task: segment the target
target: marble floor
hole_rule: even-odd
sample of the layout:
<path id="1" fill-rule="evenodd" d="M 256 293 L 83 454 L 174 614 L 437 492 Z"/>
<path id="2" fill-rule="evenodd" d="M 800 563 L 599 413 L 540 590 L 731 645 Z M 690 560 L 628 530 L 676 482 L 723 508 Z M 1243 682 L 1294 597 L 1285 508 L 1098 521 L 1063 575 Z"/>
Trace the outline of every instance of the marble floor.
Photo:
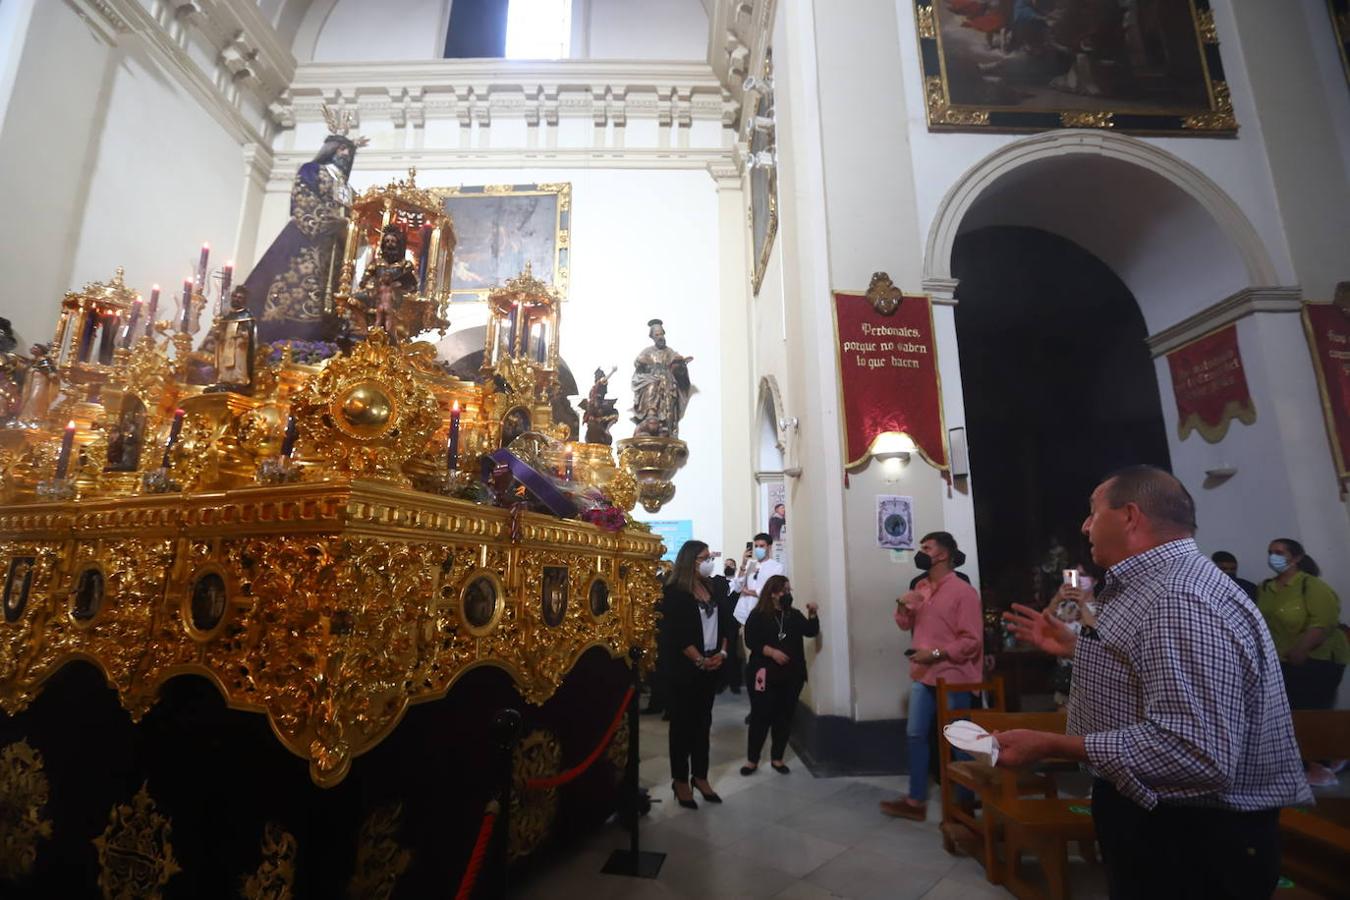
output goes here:
<path id="1" fill-rule="evenodd" d="M 923 823 L 890 819 L 878 812 L 878 801 L 897 797 L 907 783 L 904 776 L 815 778 L 789 750 L 790 775 L 776 774 L 765 763 L 757 774 L 744 778 L 737 770 L 744 763 L 746 695 L 720 694 L 714 712 L 710 780 L 725 802 L 719 805 L 699 801 L 698 811 L 681 809 L 671 798 L 666 724 L 653 715 L 641 718 L 641 780 L 660 801 L 642 822 L 642 848 L 668 854 L 657 879 L 647 880 L 600 874 L 611 850 L 628 847 L 628 833 L 613 823 L 567 852 L 554 852 L 513 883 L 511 896 L 521 898 L 729 898 L 792 898 L 796 900 L 946 898 L 1008 897 L 1006 890 L 989 884 L 976 860 L 945 854 L 937 827 L 938 805 L 930 802 L 930 821 Z M 1101 870 L 1071 856 L 1071 884 L 1074 898 L 1106 897 Z"/>

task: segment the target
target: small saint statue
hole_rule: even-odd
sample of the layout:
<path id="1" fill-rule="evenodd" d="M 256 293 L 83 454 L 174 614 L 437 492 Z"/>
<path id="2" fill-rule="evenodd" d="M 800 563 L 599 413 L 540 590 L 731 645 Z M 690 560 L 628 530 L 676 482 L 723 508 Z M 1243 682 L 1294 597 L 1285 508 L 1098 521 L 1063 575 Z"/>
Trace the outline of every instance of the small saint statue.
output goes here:
<path id="1" fill-rule="evenodd" d="M 391 223 L 383 228 L 378 254 L 366 266 L 355 296 L 366 315 L 367 324 L 383 328 L 395 344 L 409 337 L 408 332 L 414 324 L 404 315 L 403 298 L 410 292 L 415 293 L 418 286 L 418 278 L 414 262 L 407 258 L 407 241 L 403 231 L 397 224 Z"/>
<path id="2" fill-rule="evenodd" d="M 59 393 L 59 376 L 55 364 L 50 358 L 50 345 L 38 343 L 30 347 L 30 359 L 18 415 L 19 423 L 31 427 L 41 427 Z"/>
<path id="3" fill-rule="evenodd" d="M 251 394 L 254 382 L 254 361 L 257 343 L 257 323 L 249 308 L 249 290 L 243 285 L 236 285 L 230 293 L 230 309 L 219 318 L 215 330 L 215 383 L 208 388 L 208 392 L 229 391 L 244 394 Z"/>
<path id="4" fill-rule="evenodd" d="M 548 387 L 548 394 L 553 422 L 566 428 L 568 433 L 561 440 L 568 441 L 576 441 L 580 432 L 580 419 L 565 393 L 561 384 L 555 381 Z"/>
<path id="5" fill-rule="evenodd" d="M 636 359 L 633 378 L 635 435 L 678 438 L 679 422 L 686 410 L 693 387 L 690 382 L 687 367 L 692 358 L 682 356 L 667 346 L 662 319 L 653 319 L 648 322 L 649 332 L 653 345 L 643 350 Z"/>
<path id="6" fill-rule="evenodd" d="M 609 377 L 614 373 L 613 367 L 607 375 L 602 368 L 596 368 L 594 375 L 594 383 L 587 396 L 579 405 L 583 412 L 583 422 L 586 426 L 585 443 L 611 445 L 613 440 L 609 430 L 618 420 L 617 399 L 606 397 Z"/>

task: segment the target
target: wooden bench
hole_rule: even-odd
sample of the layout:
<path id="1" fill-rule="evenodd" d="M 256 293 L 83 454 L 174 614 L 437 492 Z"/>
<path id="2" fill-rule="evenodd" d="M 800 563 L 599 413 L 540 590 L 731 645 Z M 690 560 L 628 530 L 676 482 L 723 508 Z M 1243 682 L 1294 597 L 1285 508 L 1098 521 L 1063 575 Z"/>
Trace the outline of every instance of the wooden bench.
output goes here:
<path id="1" fill-rule="evenodd" d="M 1350 798 L 1318 796 L 1315 791 L 1315 807 L 1287 808 L 1281 811 L 1280 820 L 1283 846 L 1282 871 L 1300 887 L 1306 887 L 1327 896 L 1350 896 Z M 1350 710 L 1299 710 L 1293 712 L 1293 724 L 1302 757 L 1306 759 L 1342 759 L 1350 757 Z"/>
<path id="2" fill-rule="evenodd" d="M 937 723 L 939 735 L 940 789 L 942 816 L 941 828 L 944 850 L 954 854 L 958 843 L 965 843 L 962 836 L 969 837 L 969 851 L 983 862 L 988 882 L 996 884 L 1003 882 L 1003 869 L 998 860 L 998 823 L 990 810 L 997 796 L 1004 791 L 1011 791 L 1013 797 L 1029 794 L 1053 798 L 1057 794 L 1053 776 L 1028 771 L 1008 772 L 971 760 L 954 760 L 951 746 L 941 738 L 942 729 L 951 722 L 986 714 L 986 710 L 953 710 L 948 708 L 948 695 L 956 691 L 988 692 L 994 704 L 994 712 L 1002 713 L 1005 695 L 1001 676 L 987 682 L 951 685 L 939 680 L 937 687 Z M 1017 727 L 1043 727 L 1049 730 L 1064 731 L 1064 714 L 1026 714 L 1035 717 L 1019 721 L 1037 723 Z M 974 795 L 980 810 L 961 803 L 958 794 L 961 787 Z"/>
<path id="3" fill-rule="evenodd" d="M 997 768 L 998 787 L 990 794 L 985 813 L 991 834 L 1002 833 L 1002 861 L 993 863 L 1000 866 L 1000 882 L 1018 898 L 1048 897 L 1057 900 L 1068 896 L 1068 844 L 1076 841 L 1085 860 L 1095 863 L 1097 859 L 1094 828 L 1087 798 L 1058 798 L 1053 792 L 1040 796 L 1027 796 L 1023 789 L 1030 772 Z M 1067 716 L 1063 713 L 1001 713 L 996 711 L 972 710 L 968 718 L 991 732 L 1020 728 L 1064 734 Z M 1021 875 L 1021 858 L 1024 853 L 1034 854 L 1045 877 L 1045 892 Z"/>

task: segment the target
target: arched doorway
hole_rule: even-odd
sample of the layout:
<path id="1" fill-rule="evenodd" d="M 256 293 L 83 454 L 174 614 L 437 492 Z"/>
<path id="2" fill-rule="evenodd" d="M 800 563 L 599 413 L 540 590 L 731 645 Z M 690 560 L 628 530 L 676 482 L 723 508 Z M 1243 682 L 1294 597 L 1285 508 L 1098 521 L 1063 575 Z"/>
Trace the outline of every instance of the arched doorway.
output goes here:
<path id="1" fill-rule="evenodd" d="M 963 370 L 984 352 L 966 338 L 980 303 L 978 286 L 961 284 L 980 267 L 969 259 L 982 255 L 1015 264 L 1008 248 L 1020 244 L 1039 261 L 1028 275 L 1044 295 L 1070 293 L 1061 302 L 1074 314 L 1107 297 L 1116 297 L 1115 310 L 1134 309 L 1132 320 L 1079 319 L 1080 341 L 1093 346 L 1098 331 L 1107 330 L 1149 357 L 1139 343 L 1250 289 L 1290 281 L 1291 273 L 1276 268 L 1264 241 L 1236 203 L 1203 172 L 1153 143 L 1103 132 L 1063 131 L 1011 141 L 971 167 L 953 185 L 938 206 L 930 228 L 924 266 L 925 286 L 937 296 L 955 296 L 959 301 L 955 316 Z M 1206 451 L 1194 445 L 1181 445 L 1172 429 L 1166 432 L 1166 453 L 1127 447 L 1144 462 L 1173 462 L 1182 480 L 1199 487 Z M 977 460 L 990 458 L 989 431 L 966 417 L 973 468 L 970 484 L 974 507 L 982 508 L 982 492 L 1002 490 L 1004 484 L 986 485 Z M 1068 338 L 1040 304 L 1056 302 L 1044 298 L 1023 313 L 1055 344 Z M 1214 520 L 1225 521 L 1242 498 L 1213 492 L 1199 499 L 1203 521 L 1207 502 L 1215 512 Z M 1037 541 L 1054 529 L 1041 523 L 1042 512 L 1014 509 L 1012 521 L 1030 529 Z M 984 560 L 1002 552 L 986 529 L 977 528 L 982 581 L 993 586 Z M 979 415 L 980 403 L 962 377 L 966 411 Z M 1089 284 L 1045 283 L 1044 278 L 1072 272 Z M 1165 360 L 1150 359 L 1156 385 L 1164 382 Z M 1082 504 L 1076 514 L 1052 513 L 1075 525 L 1081 522 Z M 1035 500 L 1047 510 L 1059 509 L 1059 500 Z M 1125 461 L 1117 457 L 1093 462 L 1102 468 Z M 1066 410 L 1063 427 L 1082 411 Z M 1147 380 L 1133 365 L 1135 386 Z M 1002 297 L 1011 293 L 997 282 L 993 291 Z M 1093 434 L 1097 442 L 1110 443 L 1110 436 Z M 1014 445 L 1005 429 L 1000 443 Z M 1157 393 L 1135 390 L 1134 399 Z M 1116 404 L 1130 402 L 1115 390 Z M 1054 408 L 1055 397 L 1041 399 Z"/>
<path id="2" fill-rule="evenodd" d="M 1070 564 L 1086 560 L 1087 547 L 1078 530 L 1086 511 L 1086 499 L 1103 473 L 1134 462 L 1168 466 L 1170 461 L 1157 380 L 1147 347 L 1144 320 L 1128 289 L 1103 262 L 1066 239 L 1037 229 L 994 226 L 959 234 L 953 249 L 952 272 L 958 278 L 956 320 L 968 436 L 981 576 L 999 602 L 1030 600 L 1058 577 L 1059 562 L 1052 561 L 1051 547 L 1064 547 Z M 1032 577 L 1044 565 L 1045 577 Z"/>

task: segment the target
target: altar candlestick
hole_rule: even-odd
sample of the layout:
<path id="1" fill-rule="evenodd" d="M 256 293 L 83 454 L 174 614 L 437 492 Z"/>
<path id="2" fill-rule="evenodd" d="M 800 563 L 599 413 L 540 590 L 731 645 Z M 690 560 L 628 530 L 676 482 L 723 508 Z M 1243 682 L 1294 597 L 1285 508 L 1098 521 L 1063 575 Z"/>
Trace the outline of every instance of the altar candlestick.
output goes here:
<path id="1" fill-rule="evenodd" d="M 228 299 L 231 286 L 234 263 L 230 260 L 223 268 L 220 301 L 220 308 L 222 313 L 228 309 Z"/>
<path id="2" fill-rule="evenodd" d="M 73 420 L 68 422 L 64 432 L 60 452 L 58 457 L 55 476 L 57 480 L 63 479 L 67 476 L 68 465 L 76 429 L 76 424 Z"/>
<path id="3" fill-rule="evenodd" d="M 547 342 L 548 330 L 546 322 L 539 325 L 539 334 L 537 348 L 537 361 L 544 364 L 547 360 Z"/>
<path id="4" fill-rule="evenodd" d="M 160 288 L 156 283 L 152 288 L 147 315 L 145 334 L 148 337 L 153 337 L 153 330 L 159 302 Z"/>
<path id="5" fill-rule="evenodd" d="M 162 467 L 168 469 L 170 460 L 170 454 L 178 439 L 182 427 L 185 411 L 181 408 L 175 410 L 174 417 L 171 427 L 170 433 L 164 450 L 162 462 Z"/>
<path id="6" fill-rule="evenodd" d="M 210 250 L 209 243 L 205 242 L 202 245 L 198 265 L 196 286 L 199 291 L 204 292 L 206 288 L 206 277 L 207 279 L 209 252 Z"/>
<path id="7" fill-rule="evenodd" d="M 297 436 L 297 426 L 295 416 L 288 416 L 285 433 L 281 450 L 281 456 L 289 460 L 293 454 Z"/>
<path id="8" fill-rule="evenodd" d="M 134 333 L 139 321 L 143 302 L 138 295 L 134 300 L 126 327 L 122 334 L 121 345 L 123 349 L 129 348 L 134 338 Z"/>
<path id="9" fill-rule="evenodd" d="M 448 468 L 452 471 L 458 470 L 458 465 L 461 412 L 458 401 L 454 401 L 452 407 L 451 420 L 447 452 L 447 458 Z"/>
<path id="10" fill-rule="evenodd" d="M 187 334 L 189 329 L 191 304 L 194 284 L 191 278 L 185 278 L 183 283 L 182 300 L 182 314 L 180 326 L 180 333 Z"/>
<path id="11" fill-rule="evenodd" d="M 566 453 L 565 458 L 565 468 L 564 473 L 566 481 L 571 482 L 573 479 L 574 468 L 573 470 L 573 452 L 570 448 Z"/>
<path id="12" fill-rule="evenodd" d="M 519 321 L 519 307 L 518 303 L 513 303 L 510 318 L 510 326 L 508 334 L 508 351 L 509 355 L 514 357 L 516 354 L 516 337 Z"/>

